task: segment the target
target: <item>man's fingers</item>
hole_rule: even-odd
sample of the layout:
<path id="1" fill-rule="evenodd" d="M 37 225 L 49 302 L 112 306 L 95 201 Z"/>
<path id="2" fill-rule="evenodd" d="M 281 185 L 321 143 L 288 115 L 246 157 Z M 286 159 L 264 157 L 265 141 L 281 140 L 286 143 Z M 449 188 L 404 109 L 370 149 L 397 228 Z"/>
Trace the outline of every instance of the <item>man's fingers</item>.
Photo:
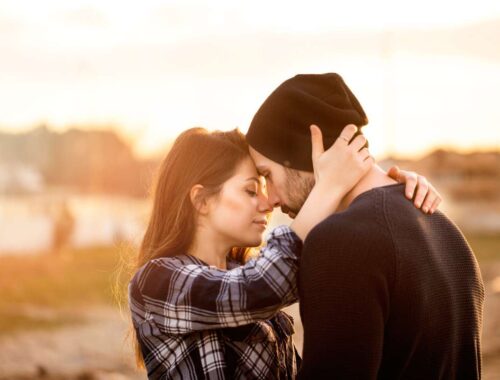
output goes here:
<path id="1" fill-rule="evenodd" d="M 336 141 L 339 141 L 343 143 L 347 144 L 351 141 L 358 129 L 354 124 L 350 124 L 345 127 L 344 128 Z"/>
<path id="2" fill-rule="evenodd" d="M 323 142 L 322 133 L 319 127 L 315 125 L 311 125 L 310 128 L 311 133 L 312 155 L 313 163 L 324 151 L 324 147 Z"/>

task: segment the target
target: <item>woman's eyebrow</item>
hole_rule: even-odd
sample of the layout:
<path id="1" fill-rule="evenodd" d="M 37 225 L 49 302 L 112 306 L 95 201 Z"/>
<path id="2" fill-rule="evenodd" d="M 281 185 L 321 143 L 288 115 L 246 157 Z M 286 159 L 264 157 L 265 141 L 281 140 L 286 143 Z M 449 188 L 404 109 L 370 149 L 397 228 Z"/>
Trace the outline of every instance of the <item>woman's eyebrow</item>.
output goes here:
<path id="1" fill-rule="evenodd" d="M 254 177 L 249 177 L 251 178 L 247 178 L 246 181 L 248 181 L 252 180 L 258 183 L 259 185 L 260 183 L 260 182 L 258 178 Z"/>

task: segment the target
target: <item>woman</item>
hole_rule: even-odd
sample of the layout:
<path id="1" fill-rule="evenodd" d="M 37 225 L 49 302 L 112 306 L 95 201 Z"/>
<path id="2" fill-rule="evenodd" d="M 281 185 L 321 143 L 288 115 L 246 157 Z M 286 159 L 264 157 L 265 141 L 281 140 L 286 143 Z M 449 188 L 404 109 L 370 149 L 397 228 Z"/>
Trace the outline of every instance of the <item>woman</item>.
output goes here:
<path id="1" fill-rule="evenodd" d="M 372 165 L 368 150 L 363 148 L 364 136 L 357 136 L 349 145 L 336 143 L 322 155 L 330 159 L 328 173 L 320 173 L 319 180 L 290 227 L 280 226 L 273 230 L 260 254 L 251 258 L 247 247 L 259 247 L 271 208 L 253 162 L 250 158 L 244 136 L 237 130 L 229 132 L 209 132 L 200 128 L 193 128 L 180 135 L 162 163 L 155 188 L 152 214 L 140 250 L 136 265 L 137 270 L 129 285 L 129 300 L 136 339 L 138 360 L 146 366 L 149 379 L 240 379 L 295 378 L 299 359 L 292 342 L 293 320 L 280 309 L 297 301 L 296 279 L 301 243 L 312 227 L 334 211 L 342 198 Z M 350 141 L 355 133 L 345 129 L 342 137 Z M 323 189 L 339 189 L 337 195 Z M 356 154 L 341 154 L 349 148 Z"/>

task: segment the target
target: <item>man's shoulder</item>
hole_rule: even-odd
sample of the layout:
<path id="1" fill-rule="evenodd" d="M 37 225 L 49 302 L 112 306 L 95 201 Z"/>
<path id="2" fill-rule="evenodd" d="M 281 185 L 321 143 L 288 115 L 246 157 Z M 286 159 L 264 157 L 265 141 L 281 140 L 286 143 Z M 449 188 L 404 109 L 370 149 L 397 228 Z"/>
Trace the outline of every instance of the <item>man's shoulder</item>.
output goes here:
<path id="1" fill-rule="evenodd" d="M 358 199 L 347 208 L 346 210 L 332 214 L 326 218 L 316 226 L 314 230 L 325 233 L 329 235 L 339 229 L 346 230 L 356 230 L 363 229 L 372 224 L 379 223 L 379 217 L 378 213 L 379 209 L 379 197 L 371 191 L 365 194 L 362 194 L 362 199 Z"/>
<path id="2" fill-rule="evenodd" d="M 355 214 L 351 214 L 339 213 L 328 217 L 313 228 L 306 238 L 304 243 L 306 247 L 312 242 L 321 245 L 336 246 L 343 242 L 355 244 L 357 239 L 367 240 L 371 239 L 371 236 L 378 233 L 380 226 L 372 219 L 367 219 L 357 218 Z"/>
<path id="3" fill-rule="evenodd" d="M 383 211 L 383 194 L 374 189 L 353 202 L 349 208 L 344 211 L 331 215 L 314 227 L 305 239 L 301 264 L 301 269 L 322 267 L 324 270 L 333 271 L 339 268 L 359 268 L 365 268 L 367 272 L 389 273 L 394 266 L 395 251 L 392 236 Z"/>
<path id="4" fill-rule="evenodd" d="M 313 228 L 307 237 L 305 242 L 313 240 L 333 244 L 345 241 L 349 241 L 352 244 L 367 242 L 377 243 L 383 240 L 391 239 L 385 212 L 386 204 L 385 206 L 386 198 L 393 196 L 403 198 L 403 202 L 412 203 L 405 199 L 403 194 L 398 194 L 400 189 L 388 187 L 382 187 L 373 189 L 364 193 L 357 197 L 346 210 L 333 214 L 329 216 Z"/>

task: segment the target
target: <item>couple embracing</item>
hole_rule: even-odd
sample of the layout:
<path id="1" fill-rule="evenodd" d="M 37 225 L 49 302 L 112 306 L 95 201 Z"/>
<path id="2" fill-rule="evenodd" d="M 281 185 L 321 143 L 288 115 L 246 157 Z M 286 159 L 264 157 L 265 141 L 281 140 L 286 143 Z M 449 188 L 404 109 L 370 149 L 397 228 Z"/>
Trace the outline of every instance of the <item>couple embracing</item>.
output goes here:
<path id="1" fill-rule="evenodd" d="M 237 130 L 224 132 L 193 128 L 181 133 L 161 164 L 154 187 L 152 213 L 135 263 L 136 271 L 129 284 L 129 300 L 138 360 L 146 367 L 149 379 L 476 379 L 481 377 L 480 333 L 484 292 L 478 265 L 470 248 L 459 229 L 437 209 L 442 197 L 424 177 L 392 167 L 388 174 L 375 164 L 361 129 L 368 121 L 362 106 L 338 74 L 295 75 L 272 92 L 254 116 L 246 136 Z M 298 301 L 304 330 L 304 344 L 302 358 L 293 345 L 293 319 L 281 309 Z M 262 236 L 272 210 L 279 206 L 294 222 L 274 228 L 262 246 Z"/>

